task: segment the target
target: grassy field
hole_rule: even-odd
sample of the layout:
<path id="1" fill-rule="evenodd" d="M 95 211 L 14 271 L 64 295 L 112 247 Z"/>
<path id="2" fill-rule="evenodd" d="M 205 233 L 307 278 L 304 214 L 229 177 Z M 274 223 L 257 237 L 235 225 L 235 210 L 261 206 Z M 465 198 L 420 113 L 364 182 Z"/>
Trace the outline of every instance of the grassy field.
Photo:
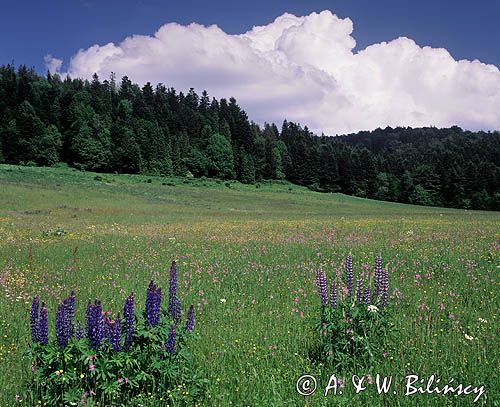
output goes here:
<path id="1" fill-rule="evenodd" d="M 314 406 L 331 405 L 360 406 L 408 406 L 473 405 L 474 395 L 404 395 L 404 376 L 414 374 L 426 379 L 434 373 L 447 383 L 451 378 L 464 385 L 485 386 L 486 392 L 475 405 L 496 405 L 500 391 L 498 336 L 500 233 L 500 214 L 484 212 L 419 207 L 366 200 L 338 194 L 322 194 L 285 183 L 263 183 L 257 186 L 202 180 L 84 173 L 70 169 L 33 168 L 1 165 L 0 176 L 0 406 L 23 405 L 21 382 L 30 374 L 28 362 L 21 357 L 29 342 L 29 305 L 37 292 L 48 302 L 52 330 L 55 305 L 74 288 L 77 296 L 77 317 L 82 317 L 88 298 L 100 297 L 105 308 L 119 311 L 127 294 L 134 290 L 138 303 L 144 302 L 146 285 L 152 278 L 167 290 L 169 262 L 178 261 L 179 291 L 184 310 L 191 302 L 196 308 L 196 329 L 201 338 L 192 350 L 195 361 L 210 382 L 202 406 Z M 355 271 L 372 264 L 379 253 L 390 273 L 390 288 L 401 293 L 396 310 L 397 344 L 380 363 L 362 370 L 335 372 L 330 367 L 310 362 L 307 351 L 315 337 L 314 327 L 318 319 L 319 303 L 314 282 L 316 269 L 321 267 L 329 278 L 342 273 L 346 254 L 353 254 Z M 378 395 L 373 387 L 354 395 L 351 375 L 378 374 L 394 377 L 396 394 Z M 299 396 L 295 389 L 296 379 L 305 372 L 318 377 L 318 390 L 313 397 Z M 348 380 L 342 395 L 321 395 L 331 373 Z M 14 402 L 17 393 L 22 401 Z"/>

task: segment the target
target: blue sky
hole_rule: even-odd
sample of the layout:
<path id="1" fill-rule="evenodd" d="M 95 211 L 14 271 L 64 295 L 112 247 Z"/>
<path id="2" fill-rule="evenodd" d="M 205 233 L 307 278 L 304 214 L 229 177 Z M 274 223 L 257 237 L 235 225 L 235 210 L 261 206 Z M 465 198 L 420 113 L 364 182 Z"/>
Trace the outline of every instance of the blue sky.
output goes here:
<path id="1" fill-rule="evenodd" d="M 243 33 L 255 25 L 265 25 L 286 11 L 299 15 L 329 9 L 340 17 L 350 17 L 354 22 L 355 35 L 358 48 L 363 48 L 370 44 L 405 36 L 412 38 L 419 44 L 445 48 L 457 59 L 475 59 L 500 66 L 500 2 L 493 0 L 464 1 L 460 0 L 421 0 L 417 1 L 387 0 L 309 0 L 305 1 L 255 0 L 251 2 L 191 0 L 176 1 L 164 0 L 58 0 L 50 1 L 6 1 L 0 12 L 0 63 L 16 62 L 34 66 L 40 71 L 44 70 L 43 57 L 49 53 L 67 61 L 78 49 L 109 42 L 117 42 L 132 34 L 153 34 L 159 26 L 167 22 L 211 24 L 217 24 L 227 33 Z"/>
<path id="2" fill-rule="evenodd" d="M 281 122 L 286 119 L 308 125 L 314 132 L 332 135 L 390 126 L 459 126 L 472 130 L 500 130 L 500 1 L 426 0 L 413 1 L 379 0 L 320 0 L 298 1 L 257 0 L 250 2 L 221 1 L 113 0 L 56 0 L 8 2 L 0 11 L 0 63 L 27 64 L 42 74 L 47 70 L 74 77 L 90 78 L 94 72 L 106 79 L 113 71 L 119 79 L 125 75 L 138 84 L 161 82 L 182 92 L 194 87 L 200 94 L 204 89 L 217 98 L 234 96 L 256 123 Z"/>

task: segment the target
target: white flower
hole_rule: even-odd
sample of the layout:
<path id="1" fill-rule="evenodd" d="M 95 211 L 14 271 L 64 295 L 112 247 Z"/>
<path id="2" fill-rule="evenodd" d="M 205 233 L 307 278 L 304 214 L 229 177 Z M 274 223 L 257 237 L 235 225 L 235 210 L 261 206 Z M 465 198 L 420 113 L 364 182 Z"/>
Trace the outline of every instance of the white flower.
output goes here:
<path id="1" fill-rule="evenodd" d="M 226 299 L 225 298 L 221 298 L 220 301 L 222 303 L 226 303 Z"/>
<path id="2" fill-rule="evenodd" d="M 473 337 L 466 334 L 465 333 L 465 338 L 470 341 L 472 341 L 474 338 Z"/>
<path id="3" fill-rule="evenodd" d="M 487 323 L 488 321 L 486 319 L 480 318 L 479 317 L 479 321 L 483 323 Z"/>
<path id="4" fill-rule="evenodd" d="M 375 312 L 379 311 L 378 307 L 374 305 L 369 305 L 368 307 L 368 311 L 371 312 Z"/>

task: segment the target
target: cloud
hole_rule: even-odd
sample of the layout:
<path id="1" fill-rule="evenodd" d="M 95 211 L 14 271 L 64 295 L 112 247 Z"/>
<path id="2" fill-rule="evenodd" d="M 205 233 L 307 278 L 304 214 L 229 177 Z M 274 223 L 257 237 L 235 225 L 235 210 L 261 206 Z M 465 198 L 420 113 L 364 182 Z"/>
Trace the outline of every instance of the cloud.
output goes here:
<path id="1" fill-rule="evenodd" d="M 280 122 L 284 119 L 299 122 L 317 132 L 332 135 L 389 126 L 448 126 L 456 124 L 471 130 L 500 128 L 500 71 L 496 66 L 484 64 L 478 61 L 454 60 L 446 49 L 419 46 L 413 40 L 403 37 L 369 46 L 355 53 L 352 21 L 348 18 L 342 19 L 328 11 L 300 17 L 285 13 L 268 25 L 256 27 L 242 35 L 229 35 L 214 25 L 207 27 L 195 23 L 185 26 L 174 23 L 165 24 L 152 36 L 133 35 L 118 44 L 95 45 L 78 51 L 71 59 L 67 74 L 88 78 L 95 72 L 104 78 L 114 71 L 119 78 L 125 74 L 137 83 L 160 82 L 184 91 L 193 87 L 199 92 L 205 89 L 213 96 L 220 98 L 234 96 L 255 122 Z M 48 56 L 45 63 L 52 68 L 60 69 L 62 61 Z"/>
<path id="2" fill-rule="evenodd" d="M 61 68 L 63 61 L 60 59 L 52 57 L 52 55 L 51 54 L 47 54 L 44 58 L 45 67 L 49 72 L 54 73 L 58 72 Z"/>

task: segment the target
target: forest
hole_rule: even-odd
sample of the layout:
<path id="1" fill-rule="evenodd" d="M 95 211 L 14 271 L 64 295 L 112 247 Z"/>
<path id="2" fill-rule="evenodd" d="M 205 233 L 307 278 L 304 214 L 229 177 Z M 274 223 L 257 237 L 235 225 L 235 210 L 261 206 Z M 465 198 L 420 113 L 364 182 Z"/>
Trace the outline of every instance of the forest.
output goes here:
<path id="1" fill-rule="evenodd" d="M 275 123 L 258 125 L 250 119 L 234 98 L 216 100 L 203 91 L 199 96 L 193 88 L 186 93 L 158 84 L 147 83 L 141 87 L 125 76 L 118 81 L 113 73 L 104 80 L 96 75 L 90 80 L 69 77 L 63 78 L 56 74 L 38 75 L 32 67 L 8 65 L 0 66 L 0 163 L 43 166 L 67 165 L 86 171 L 173 176 L 209 177 L 251 184 L 267 180 L 285 180 L 322 192 L 339 192 L 360 197 L 429 206 L 440 206 L 469 209 L 500 210 L 500 132 L 470 132 L 455 126 L 443 129 L 433 127 L 419 128 L 402 127 L 379 129 L 341 136 L 313 134 L 307 126 L 285 120 L 279 129 Z"/>

